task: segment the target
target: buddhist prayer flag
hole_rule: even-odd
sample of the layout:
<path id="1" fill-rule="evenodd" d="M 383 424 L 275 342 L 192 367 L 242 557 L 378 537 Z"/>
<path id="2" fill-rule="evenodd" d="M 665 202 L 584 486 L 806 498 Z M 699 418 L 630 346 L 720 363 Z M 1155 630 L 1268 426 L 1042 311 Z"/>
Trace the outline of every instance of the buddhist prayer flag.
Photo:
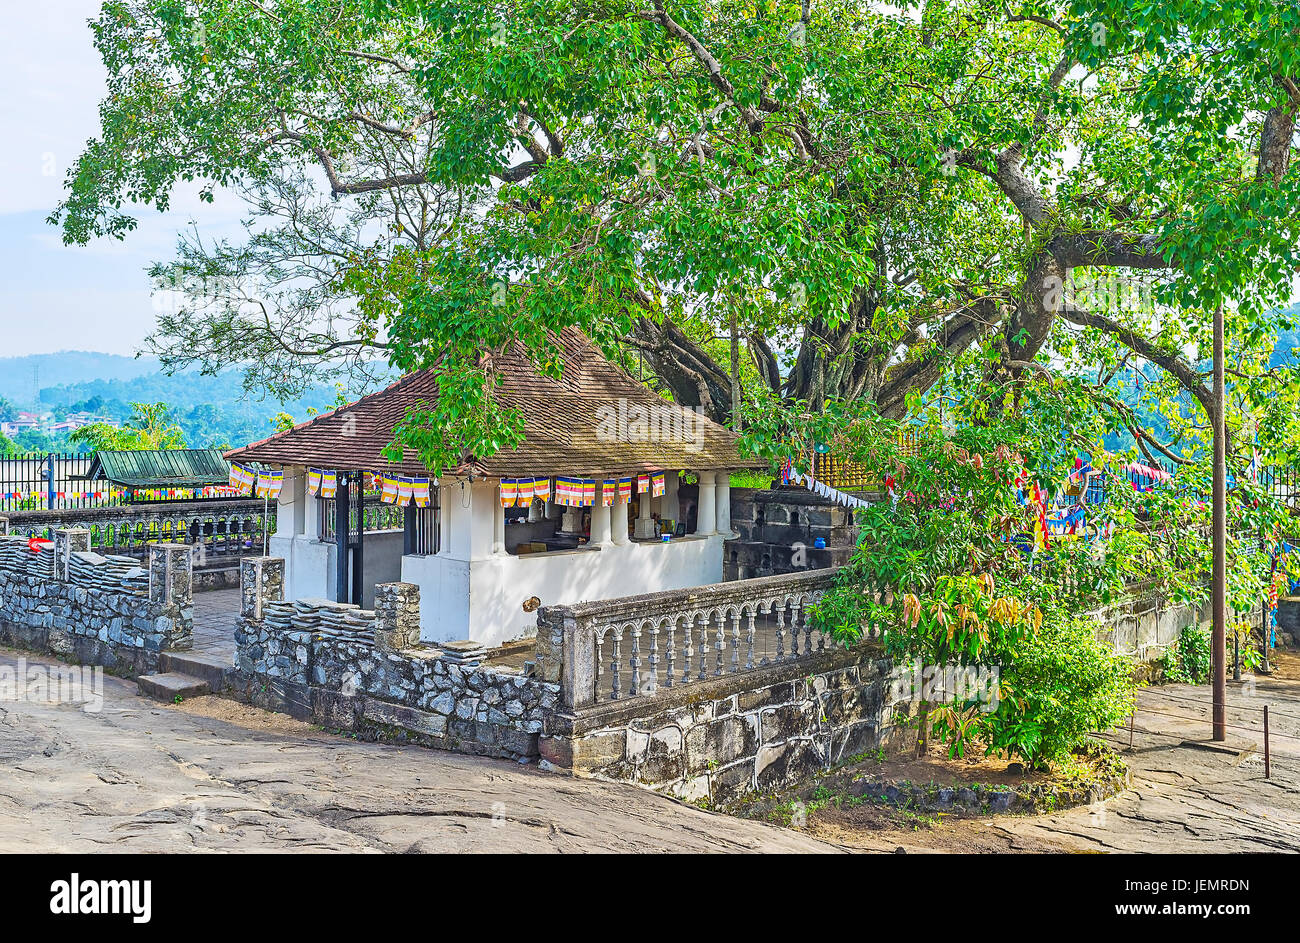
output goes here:
<path id="1" fill-rule="evenodd" d="M 602 506 L 609 507 L 613 505 L 618 483 L 617 479 L 604 479 L 602 487 Z"/>
<path id="2" fill-rule="evenodd" d="M 327 499 L 334 498 L 337 490 L 337 473 L 333 471 L 326 471 L 322 470 L 321 474 L 320 493 L 320 497 Z"/>
<path id="3" fill-rule="evenodd" d="M 632 487 L 633 479 L 630 477 L 620 478 L 618 485 L 618 496 L 621 501 L 625 503 L 629 501 L 632 493 Z"/>
<path id="4" fill-rule="evenodd" d="M 666 474 L 661 472 L 654 475 L 651 480 L 651 495 L 657 497 L 661 496 L 665 493 L 666 483 Z"/>
<path id="5" fill-rule="evenodd" d="M 322 471 L 318 469 L 308 468 L 307 483 L 308 490 L 311 495 L 316 496 L 320 494 L 321 489 Z"/>
<path id="6" fill-rule="evenodd" d="M 401 477 L 398 483 L 397 505 L 403 507 L 410 505 L 413 498 L 413 480 L 409 478 Z"/>
<path id="7" fill-rule="evenodd" d="M 283 486 L 283 470 L 263 471 L 257 474 L 256 494 L 260 497 L 268 498 L 278 498 Z"/>
<path id="8" fill-rule="evenodd" d="M 386 475 L 382 477 L 380 498 L 383 503 L 393 504 L 397 502 L 399 487 L 399 481 L 394 477 Z"/>
<path id="9" fill-rule="evenodd" d="M 411 482 L 413 500 L 416 506 L 422 508 L 428 506 L 430 495 L 430 478 L 414 478 Z"/>
<path id="10" fill-rule="evenodd" d="M 513 507 L 517 501 L 519 489 L 518 481 L 514 479 L 502 479 L 500 483 L 500 500 L 502 507 Z"/>
<path id="11" fill-rule="evenodd" d="M 637 481 L 637 493 L 645 493 L 650 490 L 649 477 L 648 475 L 639 475 Z"/>
<path id="12" fill-rule="evenodd" d="M 257 476 L 252 469 L 238 463 L 232 463 L 230 469 L 230 485 L 239 493 L 245 495 L 251 493 L 255 485 Z"/>

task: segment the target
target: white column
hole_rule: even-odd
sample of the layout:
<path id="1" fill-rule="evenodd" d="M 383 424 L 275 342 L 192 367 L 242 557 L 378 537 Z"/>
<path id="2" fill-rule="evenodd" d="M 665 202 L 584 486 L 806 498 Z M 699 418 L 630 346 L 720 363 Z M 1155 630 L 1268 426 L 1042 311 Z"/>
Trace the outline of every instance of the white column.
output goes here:
<path id="1" fill-rule="evenodd" d="M 695 534 L 706 535 L 715 533 L 717 520 L 715 499 L 714 472 L 698 472 L 697 530 Z"/>
<path id="2" fill-rule="evenodd" d="M 612 507 L 611 523 L 613 544 L 624 545 L 629 542 L 629 502 L 616 496 L 614 505 Z"/>
<path id="3" fill-rule="evenodd" d="M 607 545 L 612 542 L 611 523 L 611 508 L 604 506 L 603 492 L 605 485 L 598 481 L 596 489 L 597 493 L 595 502 L 591 510 L 592 515 L 591 520 L 590 543 L 594 545 Z"/>
<path id="4" fill-rule="evenodd" d="M 717 473 L 716 477 L 715 492 L 716 516 L 716 530 L 720 533 L 729 536 L 733 534 L 731 518 L 730 497 L 730 473 L 724 470 Z"/>
<path id="5" fill-rule="evenodd" d="M 277 500 L 276 532 L 279 537 L 288 538 L 304 533 L 306 513 L 306 489 L 305 472 L 301 467 L 292 466 L 283 468 L 283 483 L 281 492 Z"/>
<path id="6" fill-rule="evenodd" d="M 498 555 L 506 554 L 505 539 L 505 510 L 501 502 L 501 488 L 499 483 L 495 490 L 496 499 L 493 504 L 494 523 L 493 538 L 493 553 Z"/>

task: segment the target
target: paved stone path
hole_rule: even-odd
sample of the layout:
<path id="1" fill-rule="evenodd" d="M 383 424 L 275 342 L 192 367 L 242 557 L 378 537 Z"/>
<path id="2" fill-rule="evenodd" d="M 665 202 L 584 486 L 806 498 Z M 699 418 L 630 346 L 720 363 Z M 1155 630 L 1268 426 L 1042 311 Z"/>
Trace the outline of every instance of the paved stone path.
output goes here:
<path id="1" fill-rule="evenodd" d="M 234 662 L 235 645 L 233 631 L 242 606 L 241 592 L 238 588 L 208 591 L 194 594 L 194 624 L 193 628 L 194 650 L 198 652 L 227 655 Z"/>
<path id="2" fill-rule="evenodd" d="M 892 852 L 900 847 L 909 852 L 960 851 L 1049 851 L 1219 853 L 1250 851 L 1300 852 L 1300 680 L 1261 679 L 1256 683 L 1228 684 L 1228 724 L 1244 729 L 1230 729 L 1226 747 L 1209 741 L 1208 687 L 1164 686 L 1141 690 L 1131 749 L 1127 729 L 1109 737 L 1133 771 L 1132 788 L 1106 802 L 1049 815 L 1013 816 L 941 821 L 935 828 L 916 830 L 862 828 L 847 820 L 812 826 L 812 834 L 861 850 Z M 1264 778 L 1261 707 L 1270 705 L 1272 776 Z"/>
<path id="3" fill-rule="evenodd" d="M 76 706 L 0 701 L 0 852 L 27 851 L 489 851 L 493 852 L 590 851 L 835 851 L 834 847 L 792 831 L 709 813 L 631 787 L 564 778 L 514 763 L 429 750 L 364 743 L 324 733 L 289 718 L 212 696 L 167 706 L 136 696 L 133 683 L 105 676 L 103 711 L 89 714 Z M 31 655 L 0 648 L 0 670 L 23 656 L 31 666 L 57 663 Z"/>

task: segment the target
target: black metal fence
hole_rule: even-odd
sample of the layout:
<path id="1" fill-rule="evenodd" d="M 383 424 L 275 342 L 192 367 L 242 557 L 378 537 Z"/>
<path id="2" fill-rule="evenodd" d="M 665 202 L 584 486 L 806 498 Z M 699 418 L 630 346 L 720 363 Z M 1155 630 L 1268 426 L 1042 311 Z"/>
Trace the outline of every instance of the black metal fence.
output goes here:
<path id="1" fill-rule="evenodd" d="M 228 487 L 130 489 L 102 480 L 88 478 L 94 453 L 27 453 L 0 458 L 0 512 L 51 509 L 97 508 L 170 501 L 225 500 L 235 495 Z"/>

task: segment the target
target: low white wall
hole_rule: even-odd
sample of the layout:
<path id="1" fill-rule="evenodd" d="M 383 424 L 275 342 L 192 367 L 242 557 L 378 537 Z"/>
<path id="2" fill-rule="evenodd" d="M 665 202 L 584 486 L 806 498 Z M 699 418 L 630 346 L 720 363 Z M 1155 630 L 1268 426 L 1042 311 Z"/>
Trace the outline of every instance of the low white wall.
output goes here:
<path id="1" fill-rule="evenodd" d="M 536 631 L 536 615 L 522 610 L 524 601 L 536 595 L 543 605 L 571 604 L 708 584 L 722 581 L 723 536 L 691 537 L 662 542 L 607 544 L 597 548 L 518 556 L 499 554 L 467 562 L 439 556 L 403 558 L 402 580 L 421 585 L 421 638 L 429 642 L 469 638 L 489 645 L 532 634 Z"/>
<path id="2" fill-rule="evenodd" d="M 443 555 L 407 556 L 402 557 L 401 581 L 415 584 L 420 587 L 420 615 L 421 635 L 422 641 L 445 641 L 469 638 L 470 562 Z"/>
<path id="3" fill-rule="evenodd" d="M 276 535 L 268 539 L 268 555 L 285 559 L 285 599 L 325 598 L 335 600 L 336 546 L 331 543 L 324 543 L 312 537 L 303 536 L 287 537 Z"/>

